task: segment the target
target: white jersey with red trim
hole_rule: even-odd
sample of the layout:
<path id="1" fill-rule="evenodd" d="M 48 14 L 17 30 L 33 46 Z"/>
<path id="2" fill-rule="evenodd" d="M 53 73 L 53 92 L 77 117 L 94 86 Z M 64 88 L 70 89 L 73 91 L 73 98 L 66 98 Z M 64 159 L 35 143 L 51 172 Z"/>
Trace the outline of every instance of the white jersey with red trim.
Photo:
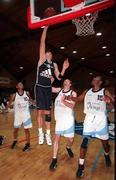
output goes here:
<path id="1" fill-rule="evenodd" d="M 56 120 L 61 119 L 63 119 L 63 116 L 65 120 L 67 116 L 68 119 L 72 118 L 73 120 L 74 118 L 74 110 L 68 107 L 61 102 L 61 98 L 64 96 L 68 96 L 72 95 L 72 90 L 70 90 L 67 92 L 63 92 L 63 90 L 61 90 L 55 100 L 55 118 Z M 71 101 L 68 101 L 67 99 L 67 101 L 71 103 Z"/>
<path id="2" fill-rule="evenodd" d="M 55 118 L 56 122 L 55 129 L 55 134 L 57 134 L 61 135 L 65 137 L 68 137 L 73 138 L 74 136 L 74 122 L 75 118 L 74 114 L 74 110 L 70 108 L 63 104 L 61 99 L 62 99 L 63 96 L 68 96 L 72 95 L 72 90 L 66 91 L 68 92 L 63 92 L 63 90 L 61 90 L 55 100 Z M 73 103 L 75 102 L 70 101 L 66 100 L 71 103 L 71 102 Z"/>

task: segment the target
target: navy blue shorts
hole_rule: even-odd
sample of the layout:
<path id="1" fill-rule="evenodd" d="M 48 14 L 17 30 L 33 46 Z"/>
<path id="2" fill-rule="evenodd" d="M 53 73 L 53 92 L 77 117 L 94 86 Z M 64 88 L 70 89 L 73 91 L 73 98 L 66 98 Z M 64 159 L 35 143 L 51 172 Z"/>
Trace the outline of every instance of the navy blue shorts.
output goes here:
<path id="1" fill-rule="evenodd" d="M 52 88 L 50 87 L 43 87 L 36 84 L 35 87 L 35 93 L 36 105 L 37 109 L 44 110 L 51 110 L 52 100 Z"/>

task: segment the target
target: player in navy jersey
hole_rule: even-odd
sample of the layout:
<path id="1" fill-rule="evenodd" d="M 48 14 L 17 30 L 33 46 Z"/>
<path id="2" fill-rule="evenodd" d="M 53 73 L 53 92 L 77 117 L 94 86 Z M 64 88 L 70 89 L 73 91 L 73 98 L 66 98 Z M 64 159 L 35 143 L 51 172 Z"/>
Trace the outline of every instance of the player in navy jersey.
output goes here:
<path id="1" fill-rule="evenodd" d="M 59 72 L 57 64 L 52 61 L 53 57 L 52 52 L 50 51 L 46 51 L 45 41 L 46 39 L 46 35 L 48 28 L 49 27 L 45 27 L 42 33 L 41 39 L 40 42 L 40 51 L 38 64 L 37 69 L 37 74 L 35 88 L 35 94 L 37 110 L 38 131 L 38 137 L 39 135 L 38 143 L 43 145 L 44 141 L 43 124 L 45 119 L 46 131 L 46 135 L 45 133 L 46 140 L 48 145 L 52 145 L 51 137 L 50 132 L 51 113 L 51 100 L 52 90 L 51 92 L 52 81 L 54 78 L 53 76 L 55 75 L 58 80 L 61 80 L 66 70 L 69 66 L 69 64 L 68 59 L 65 60 L 63 64 L 63 67 L 61 73 Z"/>

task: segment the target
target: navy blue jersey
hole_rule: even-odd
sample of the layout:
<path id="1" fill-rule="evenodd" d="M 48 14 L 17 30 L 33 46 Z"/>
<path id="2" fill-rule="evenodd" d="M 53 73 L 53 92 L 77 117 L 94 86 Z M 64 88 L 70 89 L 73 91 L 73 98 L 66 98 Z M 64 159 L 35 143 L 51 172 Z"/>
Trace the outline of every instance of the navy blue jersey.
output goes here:
<path id="1" fill-rule="evenodd" d="M 54 74 L 54 69 L 55 69 L 53 61 L 52 63 L 50 63 L 46 60 L 43 64 L 39 66 L 39 64 L 37 68 L 37 73 L 36 84 L 38 84 L 42 86 L 48 87 L 51 86 L 51 78 L 50 80 L 51 76 L 55 75 Z"/>

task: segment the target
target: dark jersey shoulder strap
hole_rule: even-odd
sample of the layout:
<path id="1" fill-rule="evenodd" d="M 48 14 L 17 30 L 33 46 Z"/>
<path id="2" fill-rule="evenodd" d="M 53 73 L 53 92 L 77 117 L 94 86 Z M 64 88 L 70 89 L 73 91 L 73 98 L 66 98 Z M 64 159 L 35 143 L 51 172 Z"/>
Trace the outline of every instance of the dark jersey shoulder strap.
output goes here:
<path id="1" fill-rule="evenodd" d="M 61 88 L 60 90 L 57 94 L 57 97 L 59 95 L 62 90 Z"/>
<path id="2" fill-rule="evenodd" d="M 74 91 L 72 89 L 71 91 L 71 95 L 72 95 Z"/>

